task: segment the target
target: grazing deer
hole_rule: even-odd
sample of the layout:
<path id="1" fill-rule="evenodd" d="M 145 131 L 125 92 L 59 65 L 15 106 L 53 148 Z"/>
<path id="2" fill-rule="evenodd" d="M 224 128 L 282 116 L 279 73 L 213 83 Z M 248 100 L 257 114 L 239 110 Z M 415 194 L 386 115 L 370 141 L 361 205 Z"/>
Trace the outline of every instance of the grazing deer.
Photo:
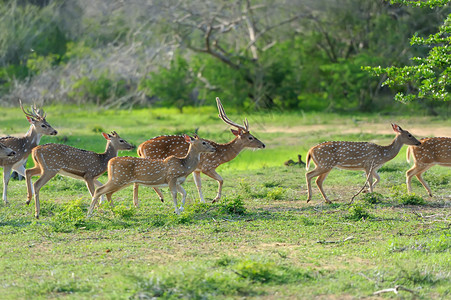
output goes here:
<path id="1" fill-rule="evenodd" d="M 102 186 L 96 189 L 89 209 L 88 216 L 91 216 L 98 199 L 101 195 L 105 194 L 112 205 L 112 194 L 129 185 L 135 183 L 143 184 L 153 187 L 169 187 L 173 198 L 176 213 L 179 214 L 183 209 L 186 197 L 186 192 L 181 185 L 185 180 L 187 176 L 195 170 L 200 160 L 200 154 L 206 152 L 214 152 L 215 148 L 208 142 L 196 136 L 193 138 L 184 134 L 185 141 L 189 144 L 189 149 L 186 155 L 181 158 L 174 156 L 170 156 L 163 160 L 146 158 L 132 157 L 117 157 L 112 159 L 108 164 L 108 182 Z M 177 192 L 182 193 L 182 204 L 179 210 L 177 206 Z"/>
<path id="2" fill-rule="evenodd" d="M 219 144 L 212 141 L 207 141 L 217 150 L 213 153 L 202 153 L 200 162 L 193 174 L 194 179 L 201 201 L 205 203 L 201 188 L 201 172 L 214 179 L 218 182 L 218 191 L 217 195 L 212 202 L 218 201 L 221 197 L 223 182 L 223 178 L 216 172 L 216 168 L 220 165 L 230 161 L 236 157 L 244 148 L 265 148 L 265 144 L 253 136 L 249 131 L 249 124 L 246 118 L 244 122 L 244 126 L 239 125 L 231 121 L 226 114 L 219 98 L 216 98 L 220 118 L 227 124 L 237 128 L 230 131 L 237 137 L 228 143 L 224 144 Z M 189 145 L 185 144 L 183 136 L 170 135 L 156 137 L 142 143 L 138 148 L 138 156 L 156 159 L 164 159 L 169 156 L 173 155 L 178 156 L 182 156 L 186 155 Z M 134 202 L 137 207 L 138 204 L 138 184 L 134 184 Z M 161 201 L 163 201 L 163 195 L 158 188 L 153 188 L 159 196 Z"/>
<path id="3" fill-rule="evenodd" d="M 451 137 L 437 137 L 435 138 L 425 138 L 420 140 L 421 144 L 420 146 L 412 147 L 408 147 L 407 152 L 407 161 L 409 162 L 411 154 L 413 156 L 414 162 L 414 166 L 406 172 L 406 181 L 408 192 L 412 193 L 411 184 L 411 178 L 415 175 L 427 191 L 430 197 L 432 197 L 432 192 L 426 181 L 422 178 L 422 174 L 434 165 L 439 165 L 447 167 L 451 167 Z"/>
<path id="4" fill-rule="evenodd" d="M 84 180 L 92 197 L 94 195 L 95 185 L 100 186 L 103 184 L 96 179 L 107 170 L 108 161 L 112 158 L 116 157 L 119 150 L 131 150 L 136 148 L 120 137 L 114 130 L 111 134 L 102 133 L 107 142 L 105 153 L 97 153 L 80 149 L 62 144 L 47 144 L 36 147 L 32 151 L 32 156 L 35 167 L 25 171 L 28 195 L 26 204 L 29 204 L 33 195 L 32 190 L 31 177 L 37 175 L 42 175 L 34 184 L 35 198 L 35 217 L 39 218 L 40 207 L 39 198 L 40 189 L 52 178 L 58 174 Z"/>
<path id="5" fill-rule="evenodd" d="M 11 170 L 14 170 L 24 177 L 25 169 L 24 165 L 32 149 L 38 145 L 43 134 L 44 135 L 56 135 L 57 131 L 45 120 L 46 116 L 42 109 L 38 109 L 35 104 L 30 110 L 25 111 L 20 100 L 20 105 L 22 110 L 26 116 L 29 123 L 30 123 L 30 127 L 27 133 L 22 137 L 12 137 L 10 136 L 1 138 L 0 142 L 11 149 L 15 152 L 15 156 L 9 156 L 6 158 L 0 158 L 0 166 L 2 166 L 4 170 L 3 175 L 3 200 L 5 204 L 8 204 L 7 197 L 7 188 L 11 174 Z"/>
<path id="6" fill-rule="evenodd" d="M 312 147 L 308 152 L 306 160 L 306 169 L 309 169 L 310 160 L 313 160 L 316 166 L 314 170 L 306 173 L 306 178 L 308 190 L 308 194 L 307 203 L 311 200 L 312 193 L 311 184 L 311 178 L 318 176 L 316 183 L 326 203 L 332 203 L 327 197 L 322 187 L 323 182 L 331 170 L 335 167 L 351 170 L 364 170 L 368 179 L 369 191 L 372 192 L 373 188 L 380 179 L 377 171 L 383 164 L 392 159 L 397 155 L 404 144 L 409 145 L 420 145 L 421 143 L 412 135 L 395 124 L 391 124 L 396 136 L 391 144 L 387 146 L 381 146 L 373 143 L 365 142 L 325 142 Z M 376 179 L 373 184 L 373 177 Z"/>
<path id="7" fill-rule="evenodd" d="M 1 143 L 0 144 L 0 159 L 3 158 L 7 158 L 16 154 L 15 151 Z"/>

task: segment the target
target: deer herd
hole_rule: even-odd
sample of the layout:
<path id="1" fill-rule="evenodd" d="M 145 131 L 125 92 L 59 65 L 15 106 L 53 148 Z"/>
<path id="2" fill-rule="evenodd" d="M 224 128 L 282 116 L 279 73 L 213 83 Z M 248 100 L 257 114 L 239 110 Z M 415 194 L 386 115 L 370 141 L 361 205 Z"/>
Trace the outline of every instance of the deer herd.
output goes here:
<path id="1" fill-rule="evenodd" d="M 56 135 L 57 131 L 46 121 L 46 114 L 34 104 L 29 111 L 24 109 L 20 100 L 20 106 L 30 125 L 28 132 L 22 137 L 7 136 L 0 139 L 0 164 L 3 168 L 3 202 L 7 205 L 7 187 L 13 170 L 25 177 L 27 189 L 27 205 L 34 196 L 35 206 L 35 217 L 39 218 L 40 209 L 39 194 L 42 187 L 57 174 L 84 180 L 92 198 L 88 213 L 90 217 L 100 198 L 105 197 L 113 206 L 112 195 L 116 192 L 133 184 L 133 203 L 138 208 L 138 186 L 143 185 L 152 187 L 163 202 L 162 187 L 169 187 L 177 215 L 183 211 L 187 193 L 182 186 L 188 175 L 192 173 L 199 194 L 200 202 L 206 202 L 202 193 L 201 173 L 218 181 L 218 192 L 212 202 L 220 201 L 222 195 L 223 179 L 216 171 L 217 167 L 232 160 L 245 148 L 263 149 L 266 145 L 250 133 L 248 120 L 244 119 L 244 126 L 231 121 L 227 116 L 219 98 L 216 99 L 220 120 L 233 127 L 232 132 L 235 138 L 228 143 L 222 144 L 203 139 L 197 136 L 175 135 L 158 136 L 142 143 L 137 150 L 138 157 L 126 156 L 117 156 L 119 150 L 131 150 L 136 148 L 113 131 L 109 134 L 101 133 L 107 142 L 105 153 L 97 153 L 61 144 L 52 143 L 39 145 L 42 135 Z M 367 142 L 356 142 L 338 141 L 321 143 L 311 148 L 307 154 L 306 163 L 307 203 L 312 199 L 311 179 L 315 177 L 318 188 L 326 203 L 331 203 L 323 189 L 323 183 L 330 171 L 334 168 L 365 171 L 367 180 L 366 184 L 370 193 L 380 178 L 376 171 L 385 163 L 393 159 L 399 152 L 403 145 L 408 145 L 407 154 L 407 162 L 412 157 L 415 164 L 406 173 L 407 192 L 412 193 L 411 178 L 415 175 L 432 198 L 431 189 L 421 175 L 435 164 L 451 168 L 451 138 L 447 137 L 426 138 L 418 140 L 410 133 L 395 124 L 391 124 L 396 135 L 390 145 L 383 146 Z M 30 152 L 34 163 L 34 168 L 24 169 Z M 104 185 L 97 179 L 108 170 L 108 180 Z M 177 203 L 177 192 L 182 195 L 181 207 Z M 311 160 L 315 165 L 315 169 L 308 171 Z M 32 176 L 40 176 L 33 185 Z"/>

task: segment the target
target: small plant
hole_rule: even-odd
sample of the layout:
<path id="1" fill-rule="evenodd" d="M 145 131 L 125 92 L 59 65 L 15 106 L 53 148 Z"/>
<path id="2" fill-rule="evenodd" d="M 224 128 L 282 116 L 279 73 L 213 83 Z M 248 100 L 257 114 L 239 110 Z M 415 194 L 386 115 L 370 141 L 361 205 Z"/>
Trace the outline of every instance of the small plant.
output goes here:
<path id="1" fill-rule="evenodd" d="M 372 218 L 371 214 L 361 205 L 357 204 L 355 205 L 354 205 L 348 210 L 349 214 L 347 217 L 348 219 L 356 221 L 364 220 Z"/>
<path id="2" fill-rule="evenodd" d="M 122 205 L 118 205 L 112 208 L 112 210 L 114 214 L 119 216 L 124 219 L 129 219 L 135 215 L 136 211 L 134 207 L 128 208 L 124 205 L 120 204 Z"/>
<path id="3" fill-rule="evenodd" d="M 362 201 L 369 204 L 377 204 L 382 202 L 383 198 L 383 197 L 380 193 L 372 192 L 374 193 L 369 193 L 363 194 Z"/>
<path id="4" fill-rule="evenodd" d="M 225 197 L 223 201 L 221 201 L 220 206 L 220 211 L 224 213 L 242 215 L 246 213 L 246 209 L 240 195 L 235 196 L 237 197 L 231 198 Z"/>
<path id="5" fill-rule="evenodd" d="M 403 194 L 405 195 L 398 196 L 397 199 L 400 204 L 407 205 L 425 205 L 426 203 L 426 202 L 422 197 L 415 194 Z"/>
<path id="6" fill-rule="evenodd" d="M 64 205 L 63 209 L 59 212 L 56 213 L 53 219 L 53 230 L 56 232 L 70 232 L 76 229 L 85 225 L 86 209 L 87 205 L 82 202 L 80 198 L 77 200 Z"/>
<path id="7" fill-rule="evenodd" d="M 240 189 L 244 192 L 243 193 L 250 195 L 252 191 L 250 186 L 249 182 L 248 182 L 243 179 L 242 179 L 239 184 Z"/>
<path id="8" fill-rule="evenodd" d="M 235 266 L 236 272 L 242 277 L 250 280 L 264 283 L 269 281 L 274 278 L 275 268 L 274 264 L 268 263 L 264 263 L 248 260 L 239 263 Z"/>
<path id="9" fill-rule="evenodd" d="M 278 188 L 271 189 L 271 190 L 267 192 L 267 198 L 271 199 L 272 200 L 282 200 L 285 195 L 285 189 L 281 187 L 276 187 Z"/>

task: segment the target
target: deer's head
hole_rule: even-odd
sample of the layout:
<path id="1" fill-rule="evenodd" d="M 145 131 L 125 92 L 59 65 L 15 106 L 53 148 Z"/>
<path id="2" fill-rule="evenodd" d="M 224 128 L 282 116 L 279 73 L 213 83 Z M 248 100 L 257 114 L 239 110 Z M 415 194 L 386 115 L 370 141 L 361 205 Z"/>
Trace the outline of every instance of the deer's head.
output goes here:
<path id="1" fill-rule="evenodd" d="M 252 135 L 249 130 L 249 123 L 247 119 L 244 120 L 244 126 L 238 124 L 230 120 L 227 116 L 221 102 L 218 96 L 216 99 L 219 112 L 219 117 L 227 124 L 232 126 L 237 129 L 231 129 L 231 131 L 240 141 L 244 147 L 255 148 L 265 148 L 265 144 Z"/>
<path id="2" fill-rule="evenodd" d="M 392 123 L 392 127 L 398 136 L 400 136 L 401 140 L 402 143 L 408 145 L 413 145 L 417 146 L 421 145 L 421 142 L 418 140 L 411 134 L 407 131 L 402 129 L 399 125 L 395 124 Z"/>
<path id="3" fill-rule="evenodd" d="M 20 105 L 20 106 L 25 115 L 26 115 L 27 119 L 31 126 L 33 126 L 38 134 L 45 135 L 56 135 L 57 131 L 46 121 L 46 115 L 44 111 L 40 108 L 37 108 L 36 104 L 35 103 L 32 107 L 31 105 L 31 110 L 26 110 L 24 109 L 21 101 L 19 99 Z"/>

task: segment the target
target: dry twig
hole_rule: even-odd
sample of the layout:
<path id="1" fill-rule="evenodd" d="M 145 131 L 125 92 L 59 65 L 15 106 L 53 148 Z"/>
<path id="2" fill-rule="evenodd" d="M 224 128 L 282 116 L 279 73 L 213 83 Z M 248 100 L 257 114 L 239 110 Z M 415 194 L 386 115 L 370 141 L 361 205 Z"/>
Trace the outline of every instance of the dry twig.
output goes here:
<path id="1" fill-rule="evenodd" d="M 409 292 L 413 294 L 417 294 L 416 292 L 410 289 L 404 287 L 400 285 L 396 285 L 394 288 L 382 289 L 384 290 L 377 291 L 372 294 L 374 295 L 378 295 L 384 293 L 391 292 L 395 292 L 393 293 L 398 294 L 399 291 L 402 290 Z"/>

